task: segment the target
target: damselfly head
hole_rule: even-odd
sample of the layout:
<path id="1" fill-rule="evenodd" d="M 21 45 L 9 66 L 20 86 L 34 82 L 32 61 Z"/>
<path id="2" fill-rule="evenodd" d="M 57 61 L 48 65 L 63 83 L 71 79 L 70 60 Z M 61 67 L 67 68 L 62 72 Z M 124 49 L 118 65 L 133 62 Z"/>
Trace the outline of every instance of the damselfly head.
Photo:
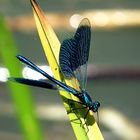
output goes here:
<path id="1" fill-rule="evenodd" d="M 93 112 L 98 112 L 98 108 L 100 107 L 100 103 L 98 101 L 94 101 L 96 102 L 93 102 L 93 104 L 92 108 Z"/>

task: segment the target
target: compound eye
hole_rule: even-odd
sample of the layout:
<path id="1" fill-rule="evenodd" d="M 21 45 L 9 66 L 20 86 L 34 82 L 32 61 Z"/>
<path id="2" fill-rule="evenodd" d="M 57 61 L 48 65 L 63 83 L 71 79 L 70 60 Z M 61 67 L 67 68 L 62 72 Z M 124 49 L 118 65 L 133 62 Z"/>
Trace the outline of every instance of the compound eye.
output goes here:
<path id="1" fill-rule="evenodd" d="M 96 105 L 99 109 L 100 105 L 100 104 L 97 100 L 96 102 Z"/>
<path id="2" fill-rule="evenodd" d="M 100 107 L 100 104 L 97 100 L 95 103 L 94 101 L 93 110 L 95 112 L 97 112 L 99 107 Z"/>

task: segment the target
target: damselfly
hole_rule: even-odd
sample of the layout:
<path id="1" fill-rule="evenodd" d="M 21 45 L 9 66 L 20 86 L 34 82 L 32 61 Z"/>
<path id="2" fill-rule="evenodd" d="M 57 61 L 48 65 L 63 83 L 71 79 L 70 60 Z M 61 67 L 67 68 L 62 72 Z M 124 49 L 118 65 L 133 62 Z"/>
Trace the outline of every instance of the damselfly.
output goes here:
<path id="1" fill-rule="evenodd" d="M 62 42 L 60 50 L 59 61 L 60 67 L 63 74 L 65 78 L 69 79 L 76 78 L 78 81 L 80 85 L 80 89 L 79 91 L 75 89 L 52 77 L 26 58 L 20 55 L 17 55 L 17 58 L 23 63 L 32 69 L 38 72 L 47 78 L 53 83 L 57 85 L 75 96 L 78 97 L 82 104 L 88 108 L 88 113 L 87 111 L 85 118 L 90 110 L 94 111 L 92 112 L 97 112 L 99 107 L 100 107 L 100 102 L 96 101 L 93 102 L 86 90 L 87 74 L 87 65 L 89 54 L 90 45 L 91 33 L 91 27 L 88 19 L 84 18 L 81 22 L 73 38 L 67 39 Z M 45 83 L 47 82 L 39 80 L 35 80 L 20 78 L 11 78 L 14 80 L 20 83 L 35 86 L 52 89 L 57 89 L 54 85 L 50 83 Z"/>

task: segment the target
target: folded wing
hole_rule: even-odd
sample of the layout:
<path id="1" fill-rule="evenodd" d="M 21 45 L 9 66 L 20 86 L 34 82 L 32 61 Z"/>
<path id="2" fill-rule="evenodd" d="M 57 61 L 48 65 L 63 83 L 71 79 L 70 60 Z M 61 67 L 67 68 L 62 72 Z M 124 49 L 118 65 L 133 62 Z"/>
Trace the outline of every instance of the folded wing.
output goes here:
<path id="1" fill-rule="evenodd" d="M 59 60 L 60 66 L 63 73 L 66 78 L 71 79 L 72 77 L 76 77 L 78 80 L 82 89 L 84 89 L 86 88 L 87 74 L 87 65 L 89 54 L 90 45 L 91 33 L 91 28 L 88 18 L 87 20 L 86 18 L 82 20 L 73 38 L 64 40 L 62 44 L 61 44 Z"/>

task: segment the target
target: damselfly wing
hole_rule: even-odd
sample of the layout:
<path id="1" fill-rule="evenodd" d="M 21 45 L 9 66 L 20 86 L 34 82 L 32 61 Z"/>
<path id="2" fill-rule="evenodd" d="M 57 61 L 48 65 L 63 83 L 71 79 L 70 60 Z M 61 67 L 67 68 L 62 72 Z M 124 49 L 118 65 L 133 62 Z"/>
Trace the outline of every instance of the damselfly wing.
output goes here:
<path id="1" fill-rule="evenodd" d="M 86 89 L 87 75 L 87 65 L 89 54 L 90 45 L 91 33 L 91 28 L 89 20 L 86 18 L 82 20 L 73 38 L 64 40 L 62 44 L 61 43 L 60 54 L 59 59 L 60 65 L 62 72 L 66 78 L 70 79 L 73 77 L 74 77 L 79 81 L 81 89 L 84 90 Z"/>

